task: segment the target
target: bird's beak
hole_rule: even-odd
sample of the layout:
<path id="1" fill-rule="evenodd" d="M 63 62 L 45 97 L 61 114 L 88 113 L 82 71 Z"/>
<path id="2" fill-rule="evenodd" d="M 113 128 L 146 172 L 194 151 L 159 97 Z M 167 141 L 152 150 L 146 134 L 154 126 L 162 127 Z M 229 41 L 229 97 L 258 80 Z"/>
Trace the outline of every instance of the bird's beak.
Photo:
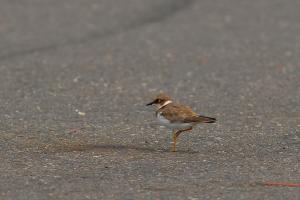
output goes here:
<path id="1" fill-rule="evenodd" d="M 148 106 L 149 106 L 155 103 L 157 101 L 155 100 L 147 104 L 145 105 Z"/>

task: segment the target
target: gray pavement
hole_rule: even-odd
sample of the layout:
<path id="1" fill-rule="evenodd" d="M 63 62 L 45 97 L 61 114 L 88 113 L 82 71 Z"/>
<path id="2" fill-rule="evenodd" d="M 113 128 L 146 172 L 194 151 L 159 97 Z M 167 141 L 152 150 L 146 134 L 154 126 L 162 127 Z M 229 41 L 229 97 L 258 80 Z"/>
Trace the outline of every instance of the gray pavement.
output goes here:
<path id="1" fill-rule="evenodd" d="M 106 0 L 28 0 L 24 1 L 0 0 L 0 7 L 0 182 L 0 199 L 73 199 L 230 199 L 300 199 L 300 187 L 267 187 L 261 184 L 268 181 L 300 183 L 300 23 L 300 2 L 296 0 L 256 0 L 252 1 L 230 0 Z M 183 134 L 179 139 L 177 154 L 170 152 L 171 133 L 166 129 L 151 125 L 155 122 L 153 109 L 144 106 L 160 90 L 167 92 L 176 100 L 189 105 L 202 114 L 218 118 L 218 123 L 199 126 L 190 133 Z"/>

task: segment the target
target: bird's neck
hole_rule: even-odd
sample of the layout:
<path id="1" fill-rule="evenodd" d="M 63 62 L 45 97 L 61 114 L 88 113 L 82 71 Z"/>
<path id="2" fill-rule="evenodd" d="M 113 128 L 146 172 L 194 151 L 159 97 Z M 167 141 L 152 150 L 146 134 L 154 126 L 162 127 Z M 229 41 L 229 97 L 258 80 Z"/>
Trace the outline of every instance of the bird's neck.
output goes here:
<path id="1" fill-rule="evenodd" d="M 163 104 L 159 106 L 157 110 L 158 110 L 162 108 L 171 103 L 173 102 L 170 100 L 167 101 L 163 103 Z"/>

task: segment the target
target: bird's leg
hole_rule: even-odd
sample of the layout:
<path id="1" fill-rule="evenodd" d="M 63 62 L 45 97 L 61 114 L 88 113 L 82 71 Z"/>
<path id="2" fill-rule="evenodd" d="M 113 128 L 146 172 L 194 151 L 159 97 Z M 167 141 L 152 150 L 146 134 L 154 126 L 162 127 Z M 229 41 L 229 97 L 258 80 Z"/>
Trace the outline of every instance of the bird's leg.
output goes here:
<path id="1" fill-rule="evenodd" d="M 174 130 L 173 135 L 173 146 L 172 151 L 175 152 L 176 152 L 176 146 L 177 138 L 181 133 L 185 131 L 189 131 L 192 130 L 192 127 L 187 129 L 177 131 L 176 133 Z"/>
<path id="2" fill-rule="evenodd" d="M 176 150 L 176 145 L 177 137 L 179 136 L 180 132 L 181 131 L 176 131 L 178 132 L 174 131 L 173 134 L 173 146 L 172 151 L 175 152 Z"/>

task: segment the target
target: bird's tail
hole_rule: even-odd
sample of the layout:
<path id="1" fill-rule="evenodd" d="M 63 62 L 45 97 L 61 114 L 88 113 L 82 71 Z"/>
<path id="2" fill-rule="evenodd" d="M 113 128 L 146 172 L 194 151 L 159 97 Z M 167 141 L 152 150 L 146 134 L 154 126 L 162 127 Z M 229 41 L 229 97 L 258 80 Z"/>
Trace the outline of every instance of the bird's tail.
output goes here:
<path id="1" fill-rule="evenodd" d="M 215 123 L 216 121 L 216 119 L 214 118 L 204 116 L 200 116 L 199 114 L 198 119 L 199 117 L 199 121 L 206 123 Z"/>

